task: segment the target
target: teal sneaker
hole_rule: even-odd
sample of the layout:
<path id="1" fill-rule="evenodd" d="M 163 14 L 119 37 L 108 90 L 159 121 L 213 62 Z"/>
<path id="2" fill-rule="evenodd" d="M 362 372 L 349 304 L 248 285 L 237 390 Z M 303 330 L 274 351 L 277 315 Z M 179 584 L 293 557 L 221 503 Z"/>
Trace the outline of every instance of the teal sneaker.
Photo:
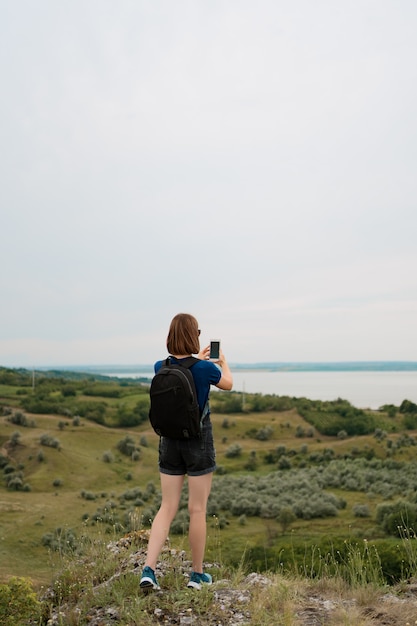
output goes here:
<path id="1" fill-rule="evenodd" d="M 208 585 L 212 585 L 212 579 L 211 575 L 206 573 L 202 573 L 192 572 L 187 587 L 196 589 L 201 591 L 201 584 L 203 583 Z"/>
<path id="2" fill-rule="evenodd" d="M 150 566 L 146 566 L 143 570 L 142 575 L 140 582 L 140 588 L 145 591 L 155 590 L 159 590 L 160 588 L 156 579 L 154 570 Z"/>

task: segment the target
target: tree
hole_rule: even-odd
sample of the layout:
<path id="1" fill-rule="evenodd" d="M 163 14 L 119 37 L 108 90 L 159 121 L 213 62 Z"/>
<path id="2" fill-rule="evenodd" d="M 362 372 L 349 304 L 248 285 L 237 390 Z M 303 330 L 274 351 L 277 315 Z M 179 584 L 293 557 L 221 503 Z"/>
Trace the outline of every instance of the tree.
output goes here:
<path id="1" fill-rule="evenodd" d="M 280 511 L 277 517 L 277 521 L 280 525 L 284 535 L 290 525 L 295 521 L 296 517 L 291 507 L 283 507 Z"/>

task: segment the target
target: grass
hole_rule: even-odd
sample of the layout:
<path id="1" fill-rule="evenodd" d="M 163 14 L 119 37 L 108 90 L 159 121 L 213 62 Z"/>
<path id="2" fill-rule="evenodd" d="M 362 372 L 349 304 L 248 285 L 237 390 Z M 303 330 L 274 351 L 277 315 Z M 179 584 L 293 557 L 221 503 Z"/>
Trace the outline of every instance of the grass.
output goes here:
<path id="1" fill-rule="evenodd" d="M 252 573 L 248 576 L 243 566 L 231 568 L 221 563 L 208 565 L 215 578 L 214 584 L 197 592 L 186 588 L 188 565 L 181 550 L 172 551 L 168 546 L 162 554 L 158 572 L 161 592 L 144 595 L 138 590 L 138 582 L 146 551 L 145 533 L 138 531 L 121 540 L 101 533 L 99 527 L 94 542 L 86 537 L 78 547 L 77 554 L 61 555 L 54 571 L 49 589 L 41 589 L 38 595 L 40 607 L 33 606 L 33 616 L 39 615 L 39 608 L 44 621 L 38 618 L 30 624 L 40 624 L 51 618 L 59 625 L 87 626 L 93 620 L 105 622 L 105 618 L 131 626 L 149 626 L 162 623 L 191 624 L 195 626 L 207 626 L 237 624 L 241 614 L 244 623 L 256 626 L 301 626 L 314 623 L 330 626 L 376 626 L 382 624 L 409 626 L 415 623 L 417 612 L 414 600 L 405 583 L 389 590 L 380 577 L 377 558 L 373 560 L 374 566 L 371 578 L 364 579 L 363 571 L 369 567 L 368 546 L 348 545 L 346 562 L 341 564 L 334 554 L 329 554 L 327 560 L 328 572 L 324 567 L 320 576 L 313 579 L 301 574 L 284 575 L 280 572 L 269 571 L 261 575 Z M 31 589 L 22 586 L 21 599 L 15 589 L 14 611 L 28 610 Z M 22 625 L 23 621 L 5 621 L 5 624 Z"/>
<path id="2" fill-rule="evenodd" d="M 79 426 L 75 426 L 70 418 L 51 415 L 30 415 L 37 426 L 25 428 L 9 423 L 5 417 L 0 417 L 0 449 L 17 430 L 21 435 L 19 443 L 12 452 L 14 465 L 22 468 L 25 482 L 30 484 L 31 492 L 13 492 L 0 485 L 0 581 L 7 581 L 12 575 L 25 576 L 29 570 L 36 589 L 48 583 L 57 566 L 57 554 L 46 549 L 42 544 L 42 536 L 57 528 L 72 529 L 77 535 L 95 537 L 95 528 L 86 526 L 83 517 L 130 488 L 138 486 L 144 488 L 152 481 L 158 489 L 157 455 L 158 439 L 147 423 L 131 429 L 110 428 L 82 419 Z M 370 496 L 364 493 L 333 489 L 332 492 L 346 500 L 346 508 L 339 511 L 337 517 L 309 520 L 296 519 L 285 534 L 274 519 L 247 518 L 244 525 L 236 518 L 225 513 L 209 520 L 207 559 L 239 568 L 243 555 L 257 548 L 259 553 L 273 549 L 276 556 L 265 558 L 266 568 L 273 562 L 276 573 L 280 571 L 279 560 L 280 549 L 306 544 L 320 546 L 323 537 L 333 536 L 354 542 L 384 537 L 375 522 L 375 510 L 383 496 Z M 308 430 L 311 426 L 303 420 L 294 408 L 287 411 L 226 415 L 214 413 L 212 418 L 216 444 L 218 465 L 227 473 L 240 476 L 267 475 L 276 468 L 263 462 L 264 455 L 280 446 L 295 454 L 304 446 L 310 454 L 331 448 L 336 456 L 350 455 L 355 451 L 371 451 L 376 458 L 387 458 L 386 441 L 378 441 L 371 435 L 341 439 L 323 436 L 316 432 L 314 437 L 296 437 L 296 427 Z M 132 409 L 144 394 L 129 387 L 123 391 L 123 397 L 78 396 L 78 400 L 104 401 L 113 412 L 120 404 Z M 144 435 L 149 445 L 141 447 L 141 460 L 134 462 L 117 451 L 117 443 L 128 434 L 137 442 Z M 379 427 L 385 429 L 393 443 L 402 436 L 401 415 L 391 418 L 376 412 Z M 0 400 L 16 408 L 20 400 L 19 388 L 12 385 L 0 385 Z M 393 458 L 406 462 L 414 461 L 415 449 L 411 446 L 396 450 Z M 39 445 L 39 438 L 44 432 L 59 440 L 60 450 Z M 367 504 L 371 514 L 369 518 L 356 518 L 352 509 L 355 504 Z M 267 442 L 256 439 L 253 434 L 266 426 L 273 432 Z M 242 451 L 238 458 L 228 458 L 225 453 L 233 443 L 238 443 Z M 254 472 L 248 472 L 247 463 L 251 454 L 255 454 L 257 464 Z M 361 555 L 353 551 L 349 564 L 355 570 Z M 112 451 L 114 463 L 103 463 L 103 452 Z M 172 538 L 174 547 L 181 548 L 183 539 L 180 535 Z M 81 497 L 82 490 L 97 498 L 93 503 Z M 141 523 L 141 509 L 136 507 L 139 528 Z M 44 461 L 37 460 L 40 449 L 44 456 Z M 285 599 L 281 597 L 282 610 L 285 615 Z M 413 553 L 412 547 L 407 557 L 411 560 Z"/>
<path id="3" fill-rule="evenodd" d="M 21 442 L 12 453 L 16 464 L 23 466 L 24 475 L 32 490 L 28 493 L 11 492 L 0 486 L 0 580 L 6 580 L 11 574 L 24 575 L 30 570 L 36 585 L 46 583 L 50 576 L 51 556 L 41 544 L 43 534 L 63 525 L 79 533 L 84 532 L 83 515 L 89 514 L 108 497 L 115 497 L 125 490 L 138 485 L 144 487 L 152 480 L 158 488 L 159 480 L 156 463 L 158 439 L 147 424 L 130 430 L 112 429 L 82 419 L 79 427 L 59 416 L 32 415 L 36 428 L 22 428 L 8 422 L 4 417 L 0 419 L 0 441 L 7 441 L 17 429 L 21 434 Z M 245 465 L 248 455 L 254 450 L 259 458 L 267 451 L 283 445 L 289 449 L 298 449 L 306 443 L 310 452 L 319 451 L 329 446 L 343 454 L 354 447 L 371 446 L 381 448 L 380 444 L 370 437 L 358 438 L 340 441 L 335 438 L 325 437 L 302 439 L 293 436 L 298 425 L 307 426 L 294 410 L 283 413 L 271 412 L 238 416 L 213 415 L 213 424 L 219 465 L 234 474 L 248 475 Z M 346 499 L 348 505 L 337 517 L 313 520 L 296 520 L 291 526 L 291 536 L 313 541 L 330 533 L 348 537 L 375 534 L 375 521 L 353 517 L 352 506 L 356 503 L 367 503 L 373 513 L 381 498 L 375 497 L 371 502 L 364 493 L 342 491 L 340 495 L 334 488 L 332 491 Z M 227 555 L 236 563 L 247 546 L 275 544 L 277 548 L 288 540 L 274 521 L 250 517 L 243 528 L 236 518 L 229 517 L 227 526 L 219 530 L 219 520 L 209 523 L 208 553 L 220 544 L 219 535 L 228 546 Z M 142 459 L 135 463 L 117 451 L 117 444 L 127 433 L 136 441 L 145 434 L 149 446 L 142 448 Z M 266 425 L 273 426 L 272 438 L 267 441 L 257 441 L 246 433 Z M 60 440 L 61 450 L 39 445 L 40 435 L 47 433 Z M 237 459 L 226 459 L 225 453 L 230 444 L 237 441 L 242 446 L 242 456 Z M 96 502 L 89 502 L 80 497 L 82 490 L 94 493 L 98 498 Z M 114 463 L 104 463 L 101 458 L 106 450 L 112 450 L 115 459 Z M 268 474 L 273 468 L 260 462 L 255 475 Z M 40 448 L 46 457 L 42 463 L 36 459 Z M 60 487 L 53 487 L 55 478 L 63 482 Z M 225 418 L 230 428 L 222 428 Z M 67 424 L 62 430 L 58 425 L 63 421 Z M 410 453 L 414 449 L 405 449 L 405 453 Z M 212 543 L 211 533 L 216 536 Z"/>

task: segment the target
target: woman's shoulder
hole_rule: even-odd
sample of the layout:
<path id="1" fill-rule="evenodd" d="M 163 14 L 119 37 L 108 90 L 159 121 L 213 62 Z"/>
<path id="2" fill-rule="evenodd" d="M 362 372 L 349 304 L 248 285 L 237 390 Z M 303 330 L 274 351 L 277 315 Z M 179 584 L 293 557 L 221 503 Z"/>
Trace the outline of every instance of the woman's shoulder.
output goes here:
<path id="1" fill-rule="evenodd" d="M 216 364 L 211 361 L 200 359 L 198 359 L 194 365 L 193 367 L 199 368 L 200 369 L 213 370 L 217 370 L 219 369 Z"/>
<path id="2" fill-rule="evenodd" d="M 211 384 L 217 384 L 221 377 L 221 371 L 219 367 L 214 363 L 210 361 L 204 360 L 198 360 L 192 367 L 193 375 L 196 376 L 201 377 L 205 380 Z"/>

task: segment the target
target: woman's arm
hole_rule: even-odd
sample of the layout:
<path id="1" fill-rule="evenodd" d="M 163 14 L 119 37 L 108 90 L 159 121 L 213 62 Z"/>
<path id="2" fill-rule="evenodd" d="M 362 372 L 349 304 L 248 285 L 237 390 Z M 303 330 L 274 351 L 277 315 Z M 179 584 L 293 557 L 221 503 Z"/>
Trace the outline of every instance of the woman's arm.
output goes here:
<path id="1" fill-rule="evenodd" d="M 220 358 L 216 363 L 221 367 L 222 375 L 219 381 L 216 386 L 220 389 L 225 390 L 231 390 L 233 386 L 233 377 L 225 357 L 222 351 L 220 349 Z"/>
<path id="2" fill-rule="evenodd" d="M 231 390 L 233 385 L 233 377 L 222 350 L 220 350 L 220 358 L 214 361 L 221 369 L 221 377 L 219 381 L 215 386 L 223 390 Z M 197 356 L 202 360 L 209 360 L 210 346 L 201 349 Z"/>

